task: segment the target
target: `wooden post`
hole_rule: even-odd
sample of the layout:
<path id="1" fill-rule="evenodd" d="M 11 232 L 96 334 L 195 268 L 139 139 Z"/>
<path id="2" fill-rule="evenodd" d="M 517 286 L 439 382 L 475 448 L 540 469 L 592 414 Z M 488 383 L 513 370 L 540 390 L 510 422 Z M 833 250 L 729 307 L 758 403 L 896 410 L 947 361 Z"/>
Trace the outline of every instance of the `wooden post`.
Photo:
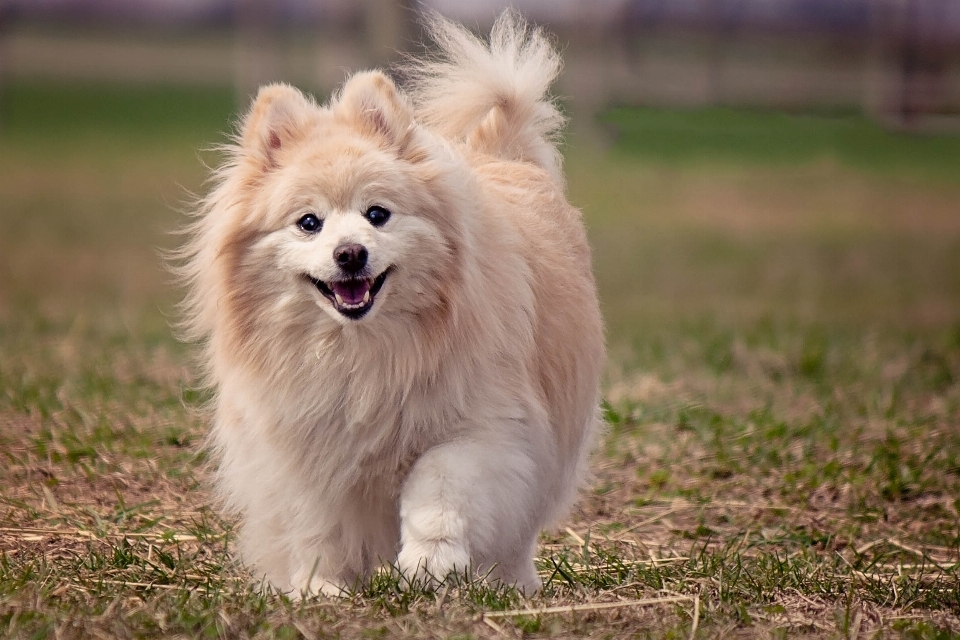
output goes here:
<path id="1" fill-rule="evenodd" d="M 242 107 L 255 95 L 260 85 L 280 79 L 280 75 L 277 45 L 277 17 L 275 4 L 270 0 L 235 0 L 235 63 L 234 86 L 237 103 Z"/>
<path id="2" fill-rule="evenodd" d="M 370 64 L 383 67 L 397 58 L 397 53 L 409 50 L 415 37 L 414 21 L 416 16 L 414 0 L 364 0 L 364 17 L 368 55 Z"/>

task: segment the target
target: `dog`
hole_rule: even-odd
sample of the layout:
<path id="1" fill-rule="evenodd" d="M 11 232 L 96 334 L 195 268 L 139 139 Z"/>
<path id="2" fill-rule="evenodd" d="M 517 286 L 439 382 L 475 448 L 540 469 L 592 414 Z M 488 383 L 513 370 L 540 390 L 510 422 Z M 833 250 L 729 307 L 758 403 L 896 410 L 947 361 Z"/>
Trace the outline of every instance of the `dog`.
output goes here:
<path id="1" fill-rule="evenodd" d="M 216 461 L 216 492 L 227 512 L 240 516 L 237 546 L 242 560 L 274 587 L 286 593 L 339 595 L 391 563 L 410 581 L 435 585 L 453 574 L 476 575 L 532 593 L 542 586 L 534 562 L 539 532 L 566 515 L 584 478 L 587 458 L 599 426 L 599 382 L 605 355 L 602 323 L 582 216 L 567 200 L 557 139 L 565 120 L 547 92 L 560 70 L 560 59 L 545 34 L 509 10 L 497 19 L 488 43 L 440 16 L 424 18 L 438 52 L 401 65 L 402 85 L 381 71 L 356 72 L 324 106 L 284 83 L 261 88 L 212 176 L 209 192 L 195 206 L 177 269 L 187 288 L 181 323 L 186 339 L 202 344 L 201 364 L 212 393 L 210 446 Z"/>

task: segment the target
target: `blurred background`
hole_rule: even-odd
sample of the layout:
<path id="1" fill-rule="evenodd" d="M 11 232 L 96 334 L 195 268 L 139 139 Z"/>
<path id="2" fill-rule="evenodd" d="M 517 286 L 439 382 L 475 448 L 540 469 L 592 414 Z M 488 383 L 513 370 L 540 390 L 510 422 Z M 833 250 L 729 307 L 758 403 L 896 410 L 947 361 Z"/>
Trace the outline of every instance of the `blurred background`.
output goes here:
<path id="1" fill-rule="evenodd" d="M 673 0 L 524 0 L 513 4 L 558 35 L 566 50 L 568 65 L 560 90 L 585 107 L 597 109 L 613 103 L 667 106 L 738 105 L 790 109 L 831 108 L 859 110 L 883 121 L 905 125 L 956 127 L 956 122 L 942 122 L 960 111 L 960 5 L 950 0 Z M 346 70 L 390 63 L 402 51 L 417 50 L 421 41 L 414 0 L 137 0 L 7 0 L 2 6 L 3 80 L 27 79 L 72 80 L 231 86 L 241 98 L 264 82 L 281 79 L 325 93 L 341 81 Z M 434 0 L 422 4 L 484 31 L 505 3 L 497 0 Z"/>
<path id="2" fill-rule="evenodd" d="M 521 0 L 510 3 L 555 34 L 567 65 L 556 88 L 573 123 L 565 145 L 571 197 L 586 213 L 615 361 L 626 368 L 662 365 L 663 353 L 686 353 L 694 360 L 731 364 L 752 328 L 780 336 L 773 350 L 799 353 L 816 327 L 950 332 L 960 318 L 960 2 L 944 0 Z M 397 61 L 399 54 L 423 49 L 415 2 L 404 0 L 6 0 L 0 6 L 0 312 L 10 355 L 47 330 L 53 336 L 83 327 L 127 336 L 148 335 L 165 349 L 181 349 L 169 336 L 176 291 L 156 250 L 177 245 L 173 234 L 218 156 L 209 148 L 221 142 L 259 84 L 284 79 L 324 99 L 351 71 Z M 485 32 L 506 1 L 431 0 L 423 4 Z"/>

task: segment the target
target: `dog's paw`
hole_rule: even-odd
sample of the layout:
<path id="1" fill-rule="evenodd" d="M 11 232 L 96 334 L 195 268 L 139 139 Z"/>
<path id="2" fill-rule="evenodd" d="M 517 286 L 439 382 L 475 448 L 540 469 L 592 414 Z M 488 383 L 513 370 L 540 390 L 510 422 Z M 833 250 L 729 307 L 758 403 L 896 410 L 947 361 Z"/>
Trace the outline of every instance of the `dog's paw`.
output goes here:
<path id="1" fill-rule="evenodd" d="M 304 572 L 297 572 L 291 580 L 293 588 L 287 595 L 293 600 L 300 600 L 320 595 L 330 597 L 345 597 L 349 594 L 346 585 L 340 582 L 327 579 Z"/>
<path id="2" fill-rule="evenodd" d="M 407 588 L 418 586 L 425 588 L 434 588 L 451 574 L 464 574 L 470 566 L 470 554 L 464 541 L 442 539 L 436 540 L 407 542 L 400 551 L 397 560 L 398 567 L 404 578 L 403 586 Z"/>

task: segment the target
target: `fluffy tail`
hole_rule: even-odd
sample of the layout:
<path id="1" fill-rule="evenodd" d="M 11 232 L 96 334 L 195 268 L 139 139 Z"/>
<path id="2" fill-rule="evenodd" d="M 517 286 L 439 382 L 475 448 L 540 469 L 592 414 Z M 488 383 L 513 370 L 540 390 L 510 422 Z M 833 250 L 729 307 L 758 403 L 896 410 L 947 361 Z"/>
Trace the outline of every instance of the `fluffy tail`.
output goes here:
<path id="1" fill-rule="evenodd" d="M 411 70 L 412 94 L 421 122 L 448 138 L 463 140 L 478 150 L 512 160 L 531 162 L 547 170 L 558 183 L 562 183 L 561 158 L 556 143 L 565 120 L 547 91 L 562 67 L 559 56 L 542 30 L 530 27 L 516 11 L 506 10 L 498 18 L 492 30 L 489 45 L 461 26 L 435 14 L 425 17 L 427 31 L 440 48 L 437 54 L 423 62 L 414 63 Z"/>

